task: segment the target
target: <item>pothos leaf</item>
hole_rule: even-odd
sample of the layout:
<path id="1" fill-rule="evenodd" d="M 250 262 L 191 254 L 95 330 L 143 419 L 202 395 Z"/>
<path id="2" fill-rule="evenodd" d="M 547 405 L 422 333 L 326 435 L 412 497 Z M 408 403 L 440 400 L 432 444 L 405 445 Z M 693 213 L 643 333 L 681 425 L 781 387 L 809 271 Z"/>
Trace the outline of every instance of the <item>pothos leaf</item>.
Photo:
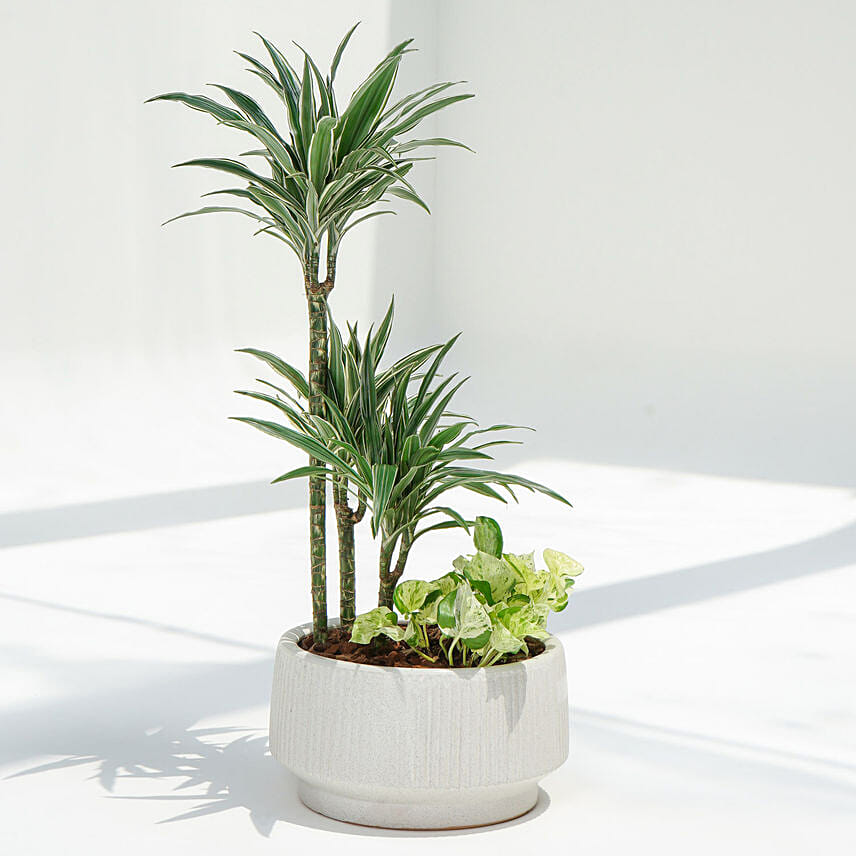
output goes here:
<path id="1" fill-rule="evenodd" d="M 490 554 L 481 551 L 471 558 L 460 557 L 454 561 L 454 567 L 461 573 L 474 585 L 476 581 L 483 581 L 489 585 L 491 593 L 491 603 L 503 600 L 510 594 L 518 579 L 517 575 L 512 567 L 505 561 Z"/>
<path id="2" fill-rule="evenodd" d="M 355 620 L 351 630 L 351 641 L 357 644 L 367 644 L 378 635 L 383 635 L 395 641 L 403 640 L 405 629 L 399 626 L 394 612 L 385 607 L 378 607 L 368 612 L 358 615 Z"/>
<path id="3" fill-rule="evenodd" d="M 575 577 L 581 574 L 584 569 L 581 563 L 562 552 L 548 548 L 543 551 L 543 558 L 549 570 L 554 573 L 564 576 Z"/>
<path id="4" fill-rule="evenodd" d="M 489 639 L 492 627 L 490 617 L 484 606 L 480 603 L 468 582 L 462 581 L 455 590 L 440 600 L 438 608 L 438 624 L 442 633 L 455 642 L 459 641 L 472 650 L 483 648 Z"/>
<path id="5" fill-rule="evenodd" d="M 410 616 L 422 610 L 429 595 L 440 590 L 437 584 L 421 580 L 405 580 L 396 587 L 393 598 L 394 605 L 403 616 Z"/>
<path id="6" fill-rule="evenodd" d="M 484 516 L 478 516 L 475 521 L 474 534 L 474 544 L 477 550 L 484 552 L 496 557 L 502 557 L 503 538 L 500 526 L 496 520 L 492 518 Z"/>

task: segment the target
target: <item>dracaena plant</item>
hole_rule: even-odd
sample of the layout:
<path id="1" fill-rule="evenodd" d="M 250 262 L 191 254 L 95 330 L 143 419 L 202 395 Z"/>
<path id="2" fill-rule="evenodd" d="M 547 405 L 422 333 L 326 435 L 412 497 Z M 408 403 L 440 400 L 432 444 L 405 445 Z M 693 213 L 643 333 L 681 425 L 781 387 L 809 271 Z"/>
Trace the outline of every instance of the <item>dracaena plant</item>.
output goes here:
<path id="1" fill-rule="evenodd" d="M 293 392 L 277 389 L 278 394 L 243 392 L 271 404 L 287 416 L 290 425 L 248 417 L 237 418 L 304 451 L 325 466 L 311 464 L 282 474 L 275 482 L 310 475 L 331 479 L 341 498 L 357 497 L 357 516 L 364 507 L 370 511 L 372 534 L 379 539 L 379 607 L 392 607 L 394 587 L 402 575 L 414 542 L 429 532 L 456 527 L 469 528 L 471 522 L 441 499 L 449 491 L 458 487 L 505 502 L 502 491 L 515 500 L 514 487 L 540 492 L 567 504 L 567 500 L 545 486 L 516 475 L 470 466 L 464 462 L 492 460 L 487 448 L 516 441 L 505 439 L 483 440 L 483 435 L 515 428 L 504 423 L 481 429 L 473 419 L 448 411 L 453 397 L 462 384 L 454 373 L 439 380 L 442 362 L 457 339 L 416 351 L 383 370 L 379 368 L 392 322 L 392 306 L 375 334 L 371 329 L 362 344 L 351 327 L 346 345 L 336 325 L 331 320 L 331 354 L 328 379 L 330 394 L 325 397 L 327 417 L 319 417 L 306 409 L 307 382 L 296 368 L 265 352 L 254 352 L 289 382 Z M 351 556 L 343 568 L 353 570 L 353 542 L 351 538 Z M 345 517 L 351 512 L 346 502 L 339 502 Z"/>
<path id="2" fill-rule="evenodd" d="M 440 82 L 390 103 L 399 66 L 412 40 L 400 43 L 375 67 L 340 111 L 335 85 L 337 68 L 355 27 L 340 42 L 326 75 L 302 47 L 302 74 L 272 42 L 259 35 L 270 64 L 244 53 L 237 53 L 248 65 L 247 70 L 274 92 L 277 112 L 269 116 L 254 97 L 229 86 L 214 85 L 229 102 L 183 92 L 164 93 L 149 100 L 177 102 L 212 116 L 222 126 L 250 135 L 257 147 L 234 159 L 213 157 L 188 160 L 177 166 L 199 166 L 237 177 L 242 185 L 215 190 L 205 195 L 235 197 L 243 205 L 209 205 L 174 218 L 214 213 L 237 213 L 256 221 L 258 234 L 270 235 L 285 244 L 300 259 L 309 314 L 309 357 L 308 390 L 310 414 L 324 417 L 328 355 L 327 300 L 336 280 L 337 257 L 342 238 L 358 223 L 390 211 L 376 207 L 392 195 L 428 208 L 406 178 L 418 159 L 411 154 L 422 147 L 463 144 L 444 138 L 414 139 L 409 136 L 426 117 L 472 95 L 444 93 L 457 83 Z M 310 544 L 314 636 L 322 645 L 327 634 L 325 519 L 325 479 L 322 459 L 312 458 L 318 473 L 310 477 Z M 326 261 L 322 279 L 320 264 Z"/>
<path id="3" fill-rule="evenodd" d="M 360 384 L 368 359 L 375 368 L 384 356 L 393 320 L 394 299 L 375 333 L 363 345 L 358 336 L 357 325 L 348 325 L 348 336 L 344 337 L 330 315 L 329 323 L 331 345 L 325 401 L 335 412 L 343 414 L 349 428 L 348 437 L 356 448 L 364 448 L 366 425 L 363 414 Z M 338 453 L 334 461 L 346 461 L 351 469 L 358 464 L 345 448 L 329 439 L 333 431 L 328 422 L 315 416 L 307 409 L 309 386 L 305 375 L 297 368 L 269 352 L 246 347 L 239 352 L 254 355 L 286 380 L 292 392 L 263 379 L 256 378 L 267 390 L 237 390 L 239 394 L 271 404 L 287 417 L 290 428 L 265 421 L 241 417 L 237 418 L 312 454 L 316 450 L 310 443 L 319 441 Z M 349 626 L 355 617 L 355 526 L 363 520 L 367 509 L 367 494 L 358 487 L 354 490 L 347 472 L 340 467 L 334 467 L 325 474 L 332 483 L 339 547 L 340 619 L 343 626 Z M 437 345 L 419 350 L 393 363 L 388 369 L 378 372 L 375 383 L 377 401 L 381 407 L 394 387 L 395 379 L 404 373 L 418 371 L 441 346 Z M 315 464 L 290 471 L 276 479 L 274 483 L 318 473 Z M 287 432 L 298 432 L 302 440 Z"/>
<path id="4" fill-rule="evenodd" d="M 385 605 L 358 616 L 352 628 L 351 641 L 363 645 L 371 643 L 380 636 L 406 644 L 426 659 L 435 660 L 441 655 L 450 665 L 483 666 L 498 664 L 519 653 L 529 654 L 528 639 L 545 639 L 548 614 L 565 609 L 576 578 L 583 570 L 582 565 L 564 553 L 550 549 L 543 550 L 544 570 L 537 570 L 534 553 L 521 554 L 504 553 L 501 529 L 493 518 L 477 517 L 474 527 L 475 554 L 457 557 L 453 564 L 455 570 L 435 580 L 405 580 L 396 586 L 392 602 L 399 615 Z M 437 642 L 438 652 L 432 656 L 432 636 Z"/>

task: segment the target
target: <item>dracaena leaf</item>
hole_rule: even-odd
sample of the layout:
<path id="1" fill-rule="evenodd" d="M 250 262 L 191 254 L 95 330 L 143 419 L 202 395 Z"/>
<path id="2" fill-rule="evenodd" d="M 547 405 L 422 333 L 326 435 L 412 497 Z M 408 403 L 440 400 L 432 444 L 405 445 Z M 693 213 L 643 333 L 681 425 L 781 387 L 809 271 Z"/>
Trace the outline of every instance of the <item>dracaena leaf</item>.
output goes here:
<path id="1" fill-rule="evenodd" d="M 310 144 L 308 156 L 309 177 L 313 184 L 316 191 L 320 194 L 324 186 L 331 165 L 333 146 L 333 133 L 337 119 L 327 116 L 319 120 Z"/>
<path id="2" fill-rule="evenodd" d="M 312 72 L 308 60 L 305 56 L 299 102 L 299 117 L 301 134 L 304 145 L 304 151 L 308 153 L 308 145 L 315 131 L 316 114 Z"/>
<path id="3" fill-rule="evenodd" d="M 244 131 L 253 135 L 263 144 L 275 163 L 283 170 L 284 174 L 289 176 L 298 168 L 293 162 L 289 151 L 278 136 L 264 127 L 242 120 L 226 121 L 222 124 Z"/>
<path id="4" fill-rule="evenodd" d="M 276 136 L 277 132 L 275 127 L 257 102 L 251 96 L 227 86 L 217 84 L 213 84 L 214 87 L 220 89 L 247 118 L 250 121 L 264 128 L 271 133 Z"/>
<path id="5" fill-rule="evenodd" d="M 356 22 L 350 29 L 343 38 L 337 48 L 331 63 L 329 78 L 330 78 L 331 84 L 335 79 L 339 64 L 345 49 L 350 39 L 360 22 Z"/>
<path id="6" fill-rule="evenodd" d="M 396 124 L 387 128 L 376 137 L 375 142 L 380 145 L 386 145 L 390 140 L 403 134 L 417 126 L 422 120 L 433 113 L 474 96 L 470 94 L 459 94 L 461 95 L 450 96 L 425 105 L 414 111 Z"/>
<path id="7" fill-rule="evenodd" d="M 328 471 L 324 467 L 312 466 L 307 465 L 293 469 L 274 479 L 271 483 L 274 484 L 290 480 L 307 477 L 316 476 L 322 476 L 326 475 Z"/>
<path id="8" fill-rule="evenodd" d="M 207 206 L 200 209 L 181 214 L 164 221 L 163 225 L 188 217 L 212 213 L 238 213 L 249 217 L 259 222 L 265 223 L 269 225 L 273 225 L 273 221 L 241 208 L 225 206 Z"/>
<path id="9" fill-rule="evenodd" d="M 300 370 L 269 352 L 252 348 L 238 349 L 238 353 L 246 353 L 254 356 L 264 362 L 278 374 L 288 379 L 300 395 L 305 399 L 309 399 L 309 385 L 305 376 Z"/>
<path id="10" fill-rule="evenodd" d="M 413 191 L 406 187 L 392 186 L 387 189 L 387 192 L 398 197 L 416 204 L 430 214 L 430 210 L 426 203 Z"/>
<path id="11" fill-rule="evenodd" d="M 188 94 L 181 92 L 164 93 L 146 100 L 146 103 L 158 101 L 173 101 L 182 103 L 193 109 L 205 112 L 221 121 L 238 120 L 242 118 L 240 113 L 205 96 Z"/>
<path id="12" fill-rule="evenodd" d="M 337 130 L 338 138 L 338 156 L 340 160 L 353 150 L 368 137 L 385 106 L 393 85 L 400 60 L 400 55 L 389 58 L 376 69 L 356 91 L 347 107 L 341 114 L 341 120 Z"/>
<path id="13" fill-rule="evenodd" d="M 424 147 L 436 147 L 447 146 L 463 148 L 473 153 L 473 149 L 460 142 L 446 138 L 431 138 L 427 139 L 417 139 L 398 144 L 394 148 L 394 153 L 401 154 Z"/>
<path id="14" fill-rule="evenodd" d="M 373 500 L 372 504 L 373 516 L 373 529 L 376 534 L 379 529 L 382 518 L 386 511 L 389 498 L 394 486 L 398 467 L 388 464 L 375 464 L 372 468 L 372 486 Z"/>

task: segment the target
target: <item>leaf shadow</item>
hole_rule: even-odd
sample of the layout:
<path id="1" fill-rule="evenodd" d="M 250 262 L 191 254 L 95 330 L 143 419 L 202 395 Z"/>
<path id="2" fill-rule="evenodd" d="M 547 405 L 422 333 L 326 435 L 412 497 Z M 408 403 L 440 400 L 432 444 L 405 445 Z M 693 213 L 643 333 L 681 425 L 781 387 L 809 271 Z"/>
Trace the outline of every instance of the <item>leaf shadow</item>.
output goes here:
<path id="1" fill-rule="evenodd" d="M 195 821 L 229 812 L 245 813 L 259 836 L 270 837 L 278 822 L 356 836 L 421 837 L 482 833 L 531 820 L 546 811 L 550 798 L 542 791 L 535 809 L 520 818 L 490 827 L 451 831 L 383 830 L 339 822 L 311 811 L 298 799 L 296 778 L 270 756 L 266 729 L 235 724 L 236 712 L 267 706 L 272 665 L 271 658 L 234 663 L 130 663 L 123 661 L 76 663 L 73 684 L 87 691 L 0 714 L 0 765 L 16 765 L 30 758 L 53 756 L 53 760 L 21 768 L 7 776 L 6 780 L 80 768 L 114 800 L 162 803 L 171 808 L 158 824 Z M 40 672 L 62 671 L 64 666 L 21 648 L 14 653 L 16 662 L 29 660 Z M 198 722 L 212 717 L 230 724 L 201 727 Z M 128 673 L 136 675 L 136 681 L 127 681 Z"/>

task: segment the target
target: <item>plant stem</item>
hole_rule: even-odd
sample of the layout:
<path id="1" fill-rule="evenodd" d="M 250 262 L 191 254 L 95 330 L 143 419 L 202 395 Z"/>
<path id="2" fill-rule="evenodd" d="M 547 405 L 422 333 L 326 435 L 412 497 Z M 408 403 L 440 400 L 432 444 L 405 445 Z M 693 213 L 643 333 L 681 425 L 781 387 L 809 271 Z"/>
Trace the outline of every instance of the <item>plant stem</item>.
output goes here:
<path id="1" fill-rule="evenodd" d="M 503 655 L 491 648 L 489 648 L 479 663 L 479 667 L 485 667 L 492 664 Z"/>
<path id="2" fill-rule="evenodd" d="M 422 651 L 418 648 L 413 646 L 408 643 L 408 647 L 417 654 L 424 659 L 431 662 L 436 662 L 436 658 L 431 656 L 427 653 Z"/>
<path id="3" fill-rule="evenodd" d="M 378 600 L 378 605 L 392 608 L 392 595 L 395 587 L 389 587 L 388 582 L 391 571 L 390 571 L 395 544 L 397 539 L 388 539 L 382 537 L 379 555 L 379 576 L 380 580 Z"/>
<path id="4" fill-rule="evenodd" d="M 331 269 L 328 261 L 327 280 L 318 283 L 318 257 L 316 253 L 307 261 L 304 272 L 309 318 L 309 409 L 311 414 L 323 417 L 325 413 L 324 399 L 328 362 L 327 297 L 333 286 L 335 268 Z M 309 477 L 311 587 L 313 612 L 313 633 L 315 645 L 326 646 L 327 634 L 326 567 L 326 478 L 322 475 Z M 323 466 L 323 462 L 310 458 L 310 465 Z"/>
<path id="5" fill-rule="evenodd" d="M 355 617 L 355 542 L 354 531 L 356 514 L 351 510 L 347 500 L 347 479 L 335 476 L 333 484 L 333 496 L 336 515 L 339 551 L 340 609 L 340 619 L 342 627 L 351 627 Z"/>
<path id="6" fill-rule="evenodd" d="M 413 543 L 413 531 L 408 529 L 401 535 L 398 550 L 398 554 L 394 568 L 391 567 L 393 553 L 398 536 L 382 542 L 379 564 L 379 575 L 380 579 L 378 605 L 393 609 L 393 595 L 396 584 L 402 575 L 407 561 L 408 555 Z"/>

